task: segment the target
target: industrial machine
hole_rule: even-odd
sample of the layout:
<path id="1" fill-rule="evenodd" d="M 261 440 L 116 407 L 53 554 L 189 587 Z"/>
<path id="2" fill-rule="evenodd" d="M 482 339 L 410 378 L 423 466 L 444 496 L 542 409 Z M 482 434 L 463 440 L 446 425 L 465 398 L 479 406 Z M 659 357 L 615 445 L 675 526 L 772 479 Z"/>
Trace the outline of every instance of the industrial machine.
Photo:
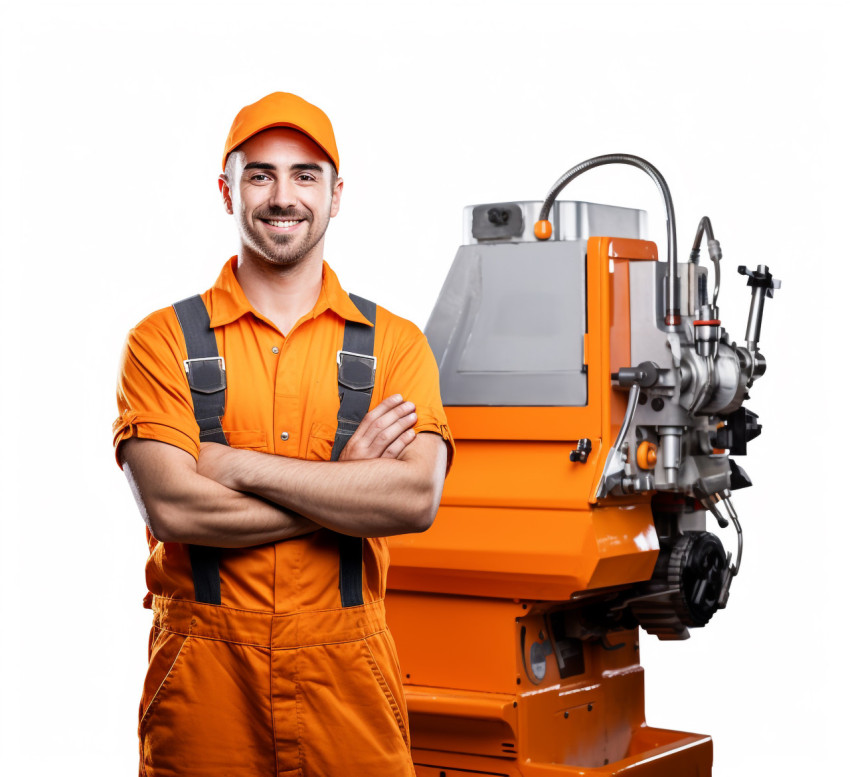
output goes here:
<path id="1" fill-rule="evenodd" d="M 737 460 L 760 430 L 757 416 L 743 405 L 755 380 L 766 372 L 758 346 L 764 303 L 780 285 L 766 266 L 739 267 L 753 293 L 744 345 L 736 345 L 721 324 L 718 303 L 721 251 L 708 218 L 701 220 L 688 262 L 677 261 L 675 217 L 669 190 L 660 173 L 646 161 L 628 154 L 591 158 L 561 176 L 543 201 L 484 204 L 464 209 L 464 238 L 425 331 L 441 369 L 441 388 L 458 451 L 434 526 L 424 534 L 392 537 L 387 616 L 398 647 L 409 713 L 414 760 L 419 777 L 630 775 L 710 775 L 712 759 L 711 737 L 647 726 L 644 713 L 644 675 L 638 652 L 639 627 L 663 640 L 683 640 L 725 606 L 742 558 L 742 530 L 730 493 L 751 483 Z M 586 171 L 611 162 L 632 165 L 652 176 L 666 205 L 668 256 L 659 262 L 655 243 L 647 242 L 644 211 L 555 199 L 567 183 Z M 704 238 L 714 267 L 712 291 L 698 254 Z M 706 515 L 727 531 L 734 554 L 706 526 Z"/>

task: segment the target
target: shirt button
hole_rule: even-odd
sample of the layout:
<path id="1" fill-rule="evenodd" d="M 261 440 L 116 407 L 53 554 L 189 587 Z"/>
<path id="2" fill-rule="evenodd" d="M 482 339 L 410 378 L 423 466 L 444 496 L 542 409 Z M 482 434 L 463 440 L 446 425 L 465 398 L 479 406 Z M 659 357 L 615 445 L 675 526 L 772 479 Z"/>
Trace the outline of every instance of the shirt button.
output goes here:
<path id="1" fill-rule="evenodd" d="M 289 439 L 289 433 L 284 431 L 285 432 L 282 432 L 280 436 L 281 440 L 286 441 Z"/>
<path id="2" fill-rule="evenodd" d="M 272 348 L 272 353 L 274 354 L 278 354 L 279 352 L 279 348 L 276 346 Z"/>

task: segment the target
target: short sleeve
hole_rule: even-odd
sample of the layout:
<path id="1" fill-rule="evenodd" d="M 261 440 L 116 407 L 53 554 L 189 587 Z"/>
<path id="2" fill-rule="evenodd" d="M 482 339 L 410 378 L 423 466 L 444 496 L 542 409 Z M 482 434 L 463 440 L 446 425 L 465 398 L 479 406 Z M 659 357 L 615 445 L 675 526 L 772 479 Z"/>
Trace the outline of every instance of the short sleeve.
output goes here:
<path id="1" fill-rule="evenodd" d="M 121 465 L 119 450 L 121 443 L 132 437 L 161 441 L 185 450 L 197 460 L 200 448 L 198 427 L 195 421 L 190 390 L 182 367 L 186 354 L 176 315 L 170 307 L 153 314 L 128 333 L 120 361 L 117 391 L 118 416 L 113 425 L 113 441 L 117 463 Z"/>
<path id="2" fill-rule="evenodd" d="M 413 323 L 389 314 L 391 318 L 390 325 L 398 330 L 395 337 L 388 336 L 395 343 L 388 350 L 387 364 L 379 366 L 379 372 L 383 366 L 382 395 L 377 401 L 394 394 L 401 394 L 405 400 L 413 402 L 416 408 L 417 420 L 414 429 L 418 432 L 432 432 L 440 435 L 446 442 L 448 451 L 447 472 L 451 465 L 455 451 L 455 444 L 450 431 L 440 395 L 439 374 L 435 359 L 425 336 Z"/>

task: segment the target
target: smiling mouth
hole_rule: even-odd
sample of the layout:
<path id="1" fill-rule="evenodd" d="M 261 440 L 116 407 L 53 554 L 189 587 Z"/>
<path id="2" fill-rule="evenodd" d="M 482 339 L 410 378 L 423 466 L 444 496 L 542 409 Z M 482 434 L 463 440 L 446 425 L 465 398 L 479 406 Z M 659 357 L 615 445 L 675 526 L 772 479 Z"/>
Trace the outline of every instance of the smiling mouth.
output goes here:
<path id="1" fill-rule="evenodd" d="M 298 226 L 304 219 L 292 220 L 268 219 L 260 219 L 266 224 L 277 229 L 292 229 Z"/>

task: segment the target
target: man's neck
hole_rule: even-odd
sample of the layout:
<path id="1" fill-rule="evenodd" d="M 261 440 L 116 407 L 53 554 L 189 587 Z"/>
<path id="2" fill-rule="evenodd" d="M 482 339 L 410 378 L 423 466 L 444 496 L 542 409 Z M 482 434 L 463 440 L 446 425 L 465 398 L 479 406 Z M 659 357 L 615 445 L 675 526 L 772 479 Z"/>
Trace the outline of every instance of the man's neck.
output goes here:
<path id="1" fill-rule="evenodd" d="M 256 310 L 275 324 L 282 334 L 287 335 L 298 320 L 313 308 L 319 296 L 322 284 L 322 252 L 316 251 L 312 252 L 293 265 L 273 265 L 243 248 L 239 253 L 236 271 L 236 277 L 249 302 Z"/>

